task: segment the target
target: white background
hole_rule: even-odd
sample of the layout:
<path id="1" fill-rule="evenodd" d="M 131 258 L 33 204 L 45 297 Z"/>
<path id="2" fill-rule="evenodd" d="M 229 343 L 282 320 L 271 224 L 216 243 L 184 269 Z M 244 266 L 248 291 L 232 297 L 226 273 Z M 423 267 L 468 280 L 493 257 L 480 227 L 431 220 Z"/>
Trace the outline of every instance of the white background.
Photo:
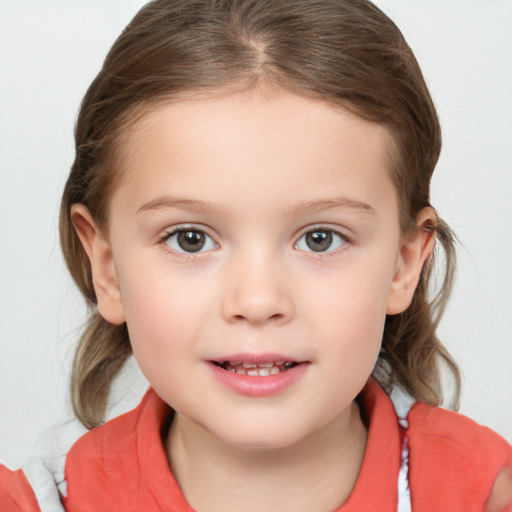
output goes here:
<path id="1" fill-rule="evenodd" d="M 57 234 L 59 197 L 73 156 L 72 132 L 78 104 L 113 41 L 144 0 L 0 0 L 0 459 L 13 469 L 29 457 L 41 431 L 70 415 L 68 384 L 70 360 L 86 311 L 63 265 Z M 458 281 L 451 304 L 439 332 L 464 371 L 464 387 L 461 411 L 512 440 L 512 2 L 508 0 L 428 0 L 378 0 L 378 4 L 397 22 L 418 57 L 440 114 L 444 136 L 444 149 L 434 180 L 433 203 L 460 237 Z"/>

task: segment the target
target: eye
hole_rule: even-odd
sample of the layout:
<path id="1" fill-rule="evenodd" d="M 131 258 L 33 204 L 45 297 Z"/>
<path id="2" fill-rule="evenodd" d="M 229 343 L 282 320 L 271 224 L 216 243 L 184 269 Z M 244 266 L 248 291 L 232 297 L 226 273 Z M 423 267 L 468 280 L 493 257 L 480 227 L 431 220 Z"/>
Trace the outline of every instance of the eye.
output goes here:
<path id="1" fill-rule="evenodd" d="M 328 229 L 315 229 L 304 233 L 295 245 L 295 248 L 304 251 L 311 251 L 319 253 L 324 252 L 331 252 L 343 246 L 347 241 L 345 237 L 335 231 Z"/>
<path id="2" fill-rule="evenodd" d="M 165 235 L 162 241 L 173 250 L 180 253 L 193 253 L 209 251 L 218 247 L 211 237 L 201 230 L 188 228 L 179 228 Z"/>

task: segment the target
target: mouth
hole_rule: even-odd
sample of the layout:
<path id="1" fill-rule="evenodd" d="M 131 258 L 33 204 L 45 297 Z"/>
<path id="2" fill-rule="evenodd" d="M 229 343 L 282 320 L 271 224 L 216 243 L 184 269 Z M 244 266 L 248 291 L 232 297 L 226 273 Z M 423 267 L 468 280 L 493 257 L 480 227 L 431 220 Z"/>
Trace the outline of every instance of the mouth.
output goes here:
<path id="1" fill-rule="evenodd" d="M 304 360 L 295 360 L 283 354 L 247 354 L 238 354 L 226 355 L 222 358 L 206 361 L 212 372 L 212 376 L 225 387 L 238 394 L 251 397 L 268 397 L 279 394 L 292 387 L 307 374 L 310 361 Z"/>
<path id="2" fill-rule="evenodd" d="M 273 361 L 257 363 L 238 361 L 210 361 L 216 366 L 228 372 L 233 372 L 242 375 L 253 377 L 264 377 L 279 374 L 297 366 L 299 364 L 294 361 L 289 361 L 280 360 L 276 361 Z"/>

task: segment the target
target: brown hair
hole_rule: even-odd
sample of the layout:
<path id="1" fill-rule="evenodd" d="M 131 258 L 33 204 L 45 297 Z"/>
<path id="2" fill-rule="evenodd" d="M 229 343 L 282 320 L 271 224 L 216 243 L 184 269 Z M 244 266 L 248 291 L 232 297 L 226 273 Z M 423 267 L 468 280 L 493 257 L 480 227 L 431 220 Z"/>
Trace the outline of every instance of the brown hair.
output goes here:
<path id="1" fill-rule="evenodd" d="M 107 323 L 95 309 L 96 300 L 89 262 L 74 229 L 70 215 L 71 205 L 84 203 L 100 226 L 107 223 L 108 200 L 115 183 L 116 156 L 121 145 L 120 138 L 127 125 L 154 105 L 198 92 L 247 89 L 259 84 L 275 87 L 345 108 L 363 118 L 386 126 L 390 134 L 393 178 L 399 195 L 401 228 L 405 234 L 415 227 L 418 212 L 429 204 L 430 179 L 439 156 L 441 145 L 440 127 L 435 109 L 416 59 L 396 25 L 375 6 L 363 0 L 154 0 L 140 11 L 113 45 L 100 71 L 85 95 L 76 125 L 76 157 L 63 193 L 60 221 L 61 244 L 69 270 L 93 311 L 76 353 L 72 377 L 72 402 L 76 416 L 90 429 L 102 421 L 111 381 L 131 352 L 126 325 L 117 326 Z M 444 361 L 455 377 L 457 398 L 460 381 L 458 368 L 436 336 L 435 332 L 451 288 L 454 268 L 454 240 L 449 228 L 440 220 L 435 228 L 438 242 L 436 249 L 425 266 L 411 305 L 404 313 L 387 317 L 381 352 L 374 375 L 387 390 L 401 384 L 414 398 L 436 405 L 442 401 L 439 362 Z M 445 254 L 444 277 L 436 296 L 429 288 L 433 276 L 435 252 L 442 248 Z"/>

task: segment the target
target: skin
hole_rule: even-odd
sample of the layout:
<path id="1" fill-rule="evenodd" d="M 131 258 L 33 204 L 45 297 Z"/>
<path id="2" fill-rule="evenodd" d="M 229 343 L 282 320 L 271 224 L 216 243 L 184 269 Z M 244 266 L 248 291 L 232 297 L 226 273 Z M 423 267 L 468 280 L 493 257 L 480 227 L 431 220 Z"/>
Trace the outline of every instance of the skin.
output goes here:
<path id="1" fill-rule="evenodd" d="M 364 454 L 367 433 L 354 400 L 370 375 L 377 359 L 386 315 L 400 313 L 410 304 L 422 267 L 434 244 L 433 233 L 424 228 L 437 220 L 432 209 L 420 211 L 417 231 L 405 237 L 400 233 L 396 191 L 390 177 L 386 129 L 328 105 L 283 92 L 254 91 L 250 94 L 219 94 L 156 108 L 125 135 L 126 151 L 120 161 L 121 176 L 110 202 L 108 228 L 101 231 L 83 205 L 74 205 L 73 220 L 91 262 L 100 313 L 111 323 L 127 322 L 135 358 L 154 389 L 177 412 L 164 446 L 172 469 L 190 505 L 199 512 L 220 510 L 242 505 L 246 511 L 272 509 L 314 512 L 333 510 L 347 500 L 356 481 Z M 306 372 L 290 386 L 273 396 L 251 397 L 234 392 L 216 380 L 206 362 L 239 353 L 257 355 L 271 352 L 285 354 L 289 360 L 306 362 Z M 182 250 L 171 233 L 176 228 L 204 230 L 208 236 L 204 250 L 192 254 Z M 306 242 L 305 233 L 321 229 L 334 235 L 333 244 L 324 252 L 314 252 Z"/>

